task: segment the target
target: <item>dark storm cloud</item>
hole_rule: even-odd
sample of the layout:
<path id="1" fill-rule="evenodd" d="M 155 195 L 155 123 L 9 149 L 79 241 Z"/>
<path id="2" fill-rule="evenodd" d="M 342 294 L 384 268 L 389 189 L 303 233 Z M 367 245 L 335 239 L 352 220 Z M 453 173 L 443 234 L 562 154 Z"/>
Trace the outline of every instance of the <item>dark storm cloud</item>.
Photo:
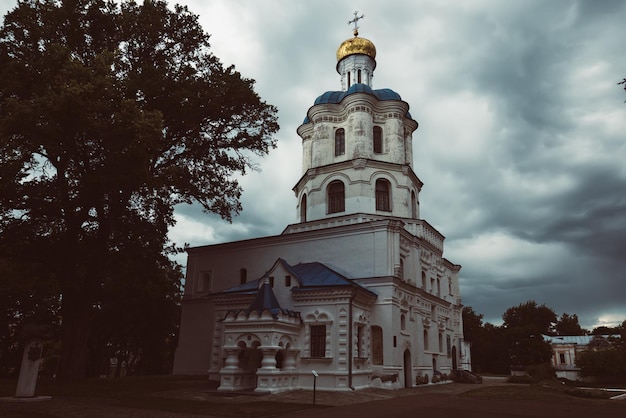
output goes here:
<path id="1" fill-rule="evenodd" d="M 626 319 L 626 183 L 626 94 L 616 83 L 626 76 L 626 56 L 623 48 L 626 37 L 626 1 L 449 1 L 361 0 L 358 5 L 330 0 L 309 3 L 286 0 L 249 1 L 185 0 L 210 34 L 213 52 L 227 65 L 234 64 L 244 76 L 255 79 L 258 95 L 279 108 L 278 148 L 258 162 L 260 170 L 241 177 L 243 212 L 231 224 L 204 213 L 195 205 L 176 208 L 178 223 L 170 237 L 179 244 L 203 245 L 277 234 L 296 219 L 296 201 L 291 189 L 301 176 L 301 141 L 295 132 L 318 94 L 340 88 L 334 52 L 342 41 L 352 36 L 349 21 L 355 8 L 366 15 L 359 33 L 374 42 L 378 51 L 374 88 L 394 88 L 409 104 L 411 113 L 420 125 L 413 138 L 415 172 L 425 184 L 420 196 L 420 215 L 446 236 L 445 257 L 463 266 L 460 274 L 463 302 L 496 323 L 506 309 L 532 299 L 561 313 L 577 313 L 583 326 Z M 0 0 L 0 10 L 8 10 L 16 1 Z"/>

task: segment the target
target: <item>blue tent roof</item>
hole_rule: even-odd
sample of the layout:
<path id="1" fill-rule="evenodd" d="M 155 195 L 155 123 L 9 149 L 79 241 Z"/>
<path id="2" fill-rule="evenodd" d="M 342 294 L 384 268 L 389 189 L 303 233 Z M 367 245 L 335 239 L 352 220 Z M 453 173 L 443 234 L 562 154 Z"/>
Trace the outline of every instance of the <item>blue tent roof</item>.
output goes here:
<path id="1" fill-rule="evenodd" d="M 328 91 L 316 98 L 314 105 L 325 104 L 338 104 L 346 97 L 352 94 L 359 93 L 365 93 L 373 95 L 378 99 L 382 101 L 391 100 L 402 100 L 400 95 L 391 89 L 378 89 L 374 90 L 366 84 L 359 83 L 353 85 L 346 91 Z M 304 120 L 304 124 L 309 123 L 310 121 L 307 115 Z M 410 114 L 407 112 L 407 117 L 411 118 Z"/>

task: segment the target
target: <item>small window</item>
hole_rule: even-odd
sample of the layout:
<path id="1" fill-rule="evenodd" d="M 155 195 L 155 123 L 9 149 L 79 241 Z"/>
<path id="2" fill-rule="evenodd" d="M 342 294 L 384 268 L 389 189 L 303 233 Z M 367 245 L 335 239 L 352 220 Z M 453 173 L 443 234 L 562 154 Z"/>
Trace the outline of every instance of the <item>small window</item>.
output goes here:
<path id="1" fill-rule="evenodd" d="M 405 331 L 406 327 L 406 318 L 404 314 L 401 314 L 400 321 L 401 330 L 404 331 Z"/>
<path id="2" fill-rule="evenodd" d="M 383 152 L 383 145 L 382 128 L 378 126 L 374 126 L 373 131 L 373 152 L 379 154 Z"/>
<path id="3" fill-rule="evenodd" d="M 291 285 L 291 277 L 290 275 L 286 275 L 285 278 L 285 285 L 286 287 L 290 287 Z"/>
<path id="4" fill-rule="evenodd" d="M 347 77 L 347 87 L 349 88 L 351 85 L 351 74 L 348 70 Z"/>
<path id="5" fill-rule="evenodd" d="M 372 363 L 375 365 L 382 365 L 384 360 L 383 355 L 384 352 L 383 347 L 383 329 L 379 326 L 371 326 L 371 341 Z"/>
<path id="6" fill-rule="evenodd" d="M 440 278 L 437 278 L 437 296 L 440 296 L 441 294 L 441 283 Z"/>
<path id="7" fill-rule="evenodd" d="M 451 357 L 452 352 L 451 343 L 451 339 L 450 335 L 446 335 L 446 351 L 447 357 Z"/>
<path id="8" fill-rule="evenodd" d="M 359 358 L 365 357 L 365 351 L 364 330 L 364 326 L 362 325 L 358 325 L 357 328 L 357 357 L 361 357 Z"/>
<path id="9" fill-rule="evenodd" d="M 362 75 L 361 77 L 362 71 L 359 69 L 357 73 L 357 77 L 358 83 L 362 83 Z"/>
<path id="10" fill-rule="evenodd" d="M 342 128 L 340 128 L 335 131 L 335 156 L 345 155 L 345 130 Z"/>
<path id="11" fill-rule="evenodd" d="M 303 194 L 301 201 L 300 208 L 300 214 L 301 222 L 306 222 L 307 220 L 307 195 Z"/>
<path id="12" fill-rule="evenodd" d="M 411 194 L 411 215 L 413 219 L 417 219 L 417 201 L 416 196 L 414 191 L 412 191 Z"/>
<path id="13" fill-rule="evenodd" d="M 345 211 L 345 199 L 344 184 L 340 181 L 334 181 L 329 184 L 328 189 L 328 213 L 334 213 L 341 212 Z"/>
<path id="14" fill-rule="evenodd" d="M 320 358 L 325 357 L 326 345 L 326 325 L 311 325 L 310 328 L 310 356 Z"/>
<path id="15" fill-rule="evenodd" d="M 245 284 L 247 281 L 247 269 L 245 268 L 241 268 L 240 271 L 240 284 Z"/>
<path id="16" fill-rule="evenodd" d="M 566 360 L 565 362 L 565 353 L 559 353 L 560 364 L 565 364 Z"/>
<path id="17" fill-rule="evenodd" d="M 443 338 L 442 333 L 439 333 L 438 336 L 438 352 L 443 352 Z"/>
<path id="18" fill-rule="evenodd" d="M 211 291 L 212 289 L 212 283 L 213 279 L 211 270 L 207 270 L 209 271 L 205 271 L 201 272 L 199 277 L 197 289 L 199 291 Z"/>
<path id="19" fill-rule="evenodd" d="M 423 334 L 424 346 L 424 350 L 427 351 L 429 350 L 429 338 L 428 331 L 424 329 Z"/>
<path id="20" fill-rule="evenodd" d="M 422 287 L 426 292 L 426 283 L 427 283 L 426 279 L 426 275 L 424 271 L 422 271 Z"/>
<path id="21" fill-rule="evenodd" d="M 383 211 L 391 212 L 390 201 L 390 185 L 388 181 L 383 179 L 378 179 L 375 184 L 376 194 L 376 210 Z"/>
<path id="22" fill-rule="evenodd" d="M 270 275 L 269 280 L 270 285 L 273 289 L 274 285 L 274 277 L 272 276 L 271 277 Z"/>

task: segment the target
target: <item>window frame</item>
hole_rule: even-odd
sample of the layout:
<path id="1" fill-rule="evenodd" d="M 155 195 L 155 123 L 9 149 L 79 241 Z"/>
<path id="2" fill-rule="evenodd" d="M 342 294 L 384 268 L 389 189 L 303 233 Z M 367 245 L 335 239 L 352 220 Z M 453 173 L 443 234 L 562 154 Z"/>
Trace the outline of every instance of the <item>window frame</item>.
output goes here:
<path id="1" fill-rule="evenodd" d="M 345 142 L 345 129 L 343 128 L 337 128 L 335 131 L 334 146 L 335 144 L 334 151 L 334 156 L 336 157 L 340 156 L 345 155 L 346 151 Z"/>
<path id="2" fill-rule="evenodd" d="M 309 354 L 311 358 L 326 358 L 327 328 L 327 324 L 311 324 L 309 327 Z"/>
<path id="3" fill-rule="evenodd" d="M 383 141 L 383 131 L 381 127 L 379 126 L 374 126 L 372 130 L 372 136 L 373 134 L 372 140 L 373 152 L 376 154 L 383 154 L 384 152 Z"/>
<path id="4" fill-rule="evenodd" d="M 392 212 L 391 203 L 391 183 L 386 179 L 382 178 L 378 178 L 375 183 L 375 203 L 377 211 Z"/>
<path id="5" fill-rule="evenodd" d="M 340 180 L 334 180 L 328 184 L 327 189 L 327 212 L 328 214 L 345 212 L 345 187 L 344 183 Z M 334 187 L 337 190 L 333 190 Z"/>

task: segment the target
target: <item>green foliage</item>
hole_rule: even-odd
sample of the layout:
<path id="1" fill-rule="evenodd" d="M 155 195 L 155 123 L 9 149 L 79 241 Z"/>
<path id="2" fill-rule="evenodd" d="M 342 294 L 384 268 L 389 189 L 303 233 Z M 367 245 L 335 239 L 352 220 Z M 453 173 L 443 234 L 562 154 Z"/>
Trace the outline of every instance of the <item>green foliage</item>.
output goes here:
<path id="1" fill-rule="evenodd" d="M 119 352 L 129 350 L 116 340 L 133 344 L 136 358 L 149 359 L 148 344 L 138 347 L 137 338 L 174 338 L 171 323 L 177 315 L 180 273 L 166 256 L 173 248 L 166 235 L 174 222 L 173 209 L 176 204 L 198 202 L 205 210 L 229 219 L 240 210 L 240 188 L 233 175 L 252 168 L 251 156 L 267 154 L 276 144 L 272 136 L 278 129 L 276 109 L 262 101 L 253 90 L 254 81 L 242 77 L 232 66 L 225 68 L 209 51 L 209 37 L 199 25 L 197 16 L 181 5 L 169 10 L 165 1 L 127 2 L 120 4 L 98 0 L 23 0 L 6 16 L 0 32 L 0 229 L 0 246 L 11 283 L 0 303 L 6 317 L 3 332 L 26 318 L 33 309 L 21 305 L 16 312 L 8 308 L 18 299 L 30 299 L 47 322 L 57 323 L 60 314 L 62 346 L 60 376 L 72 379 L 84 377 L 89 355 L 111 345 Z M 169 313 L 164 326 L 148 319 L 148 314 Z M 163 329 L 147 331 L 147 326 Z"/>
<path id="2" fill-rule="evenodd" d="M 604 381 L 613 381 L 626 382 L 626 344 L 622 338 L 609 338 L 609 345 L 602 345 L 603 348 L 591 349 L 578 353 L 576 357 L 576 364 L 580 369 L 581 376 L 586 377 L 593 376 L 599 378 Z"/>
<path id="3" fill-rule="evenodd" d="M 580 326 L 578 318 L 576 314 L 570 315 L 566 313 L 563 313 L 556 323 L 555 328 L 557 335 L 564 336 L 580 336 L 584 335 L 588 332 Z"/>
<path id="4" fill-rule="evenodd" d="M 504 322 L 503 326 L 508 329 L 514 329 L 523 334 L 529 336 L 533 335 L 550 334 L 552 331 L 552 324 L 556 322 L 557 318 L 555 312 L 550 308 L 544 305 L 538 306 L 535 301 L 530 300 L 517 306 L 507 309 L 502 317 Z"/>
<path id="5" fill-rule="evenodd" d="M 482 320 L 483 316 L 478 314 L 470 307 L 464 307 L 462 312 L 463 320 L 464 338 L 471 343 L 471 348 L 472 370 L 479 373 L 508 373 L 510 365 L 506 349 L 504 332 L 503 328 L 495 326 L 489 323 L 483 324 Z"/>

